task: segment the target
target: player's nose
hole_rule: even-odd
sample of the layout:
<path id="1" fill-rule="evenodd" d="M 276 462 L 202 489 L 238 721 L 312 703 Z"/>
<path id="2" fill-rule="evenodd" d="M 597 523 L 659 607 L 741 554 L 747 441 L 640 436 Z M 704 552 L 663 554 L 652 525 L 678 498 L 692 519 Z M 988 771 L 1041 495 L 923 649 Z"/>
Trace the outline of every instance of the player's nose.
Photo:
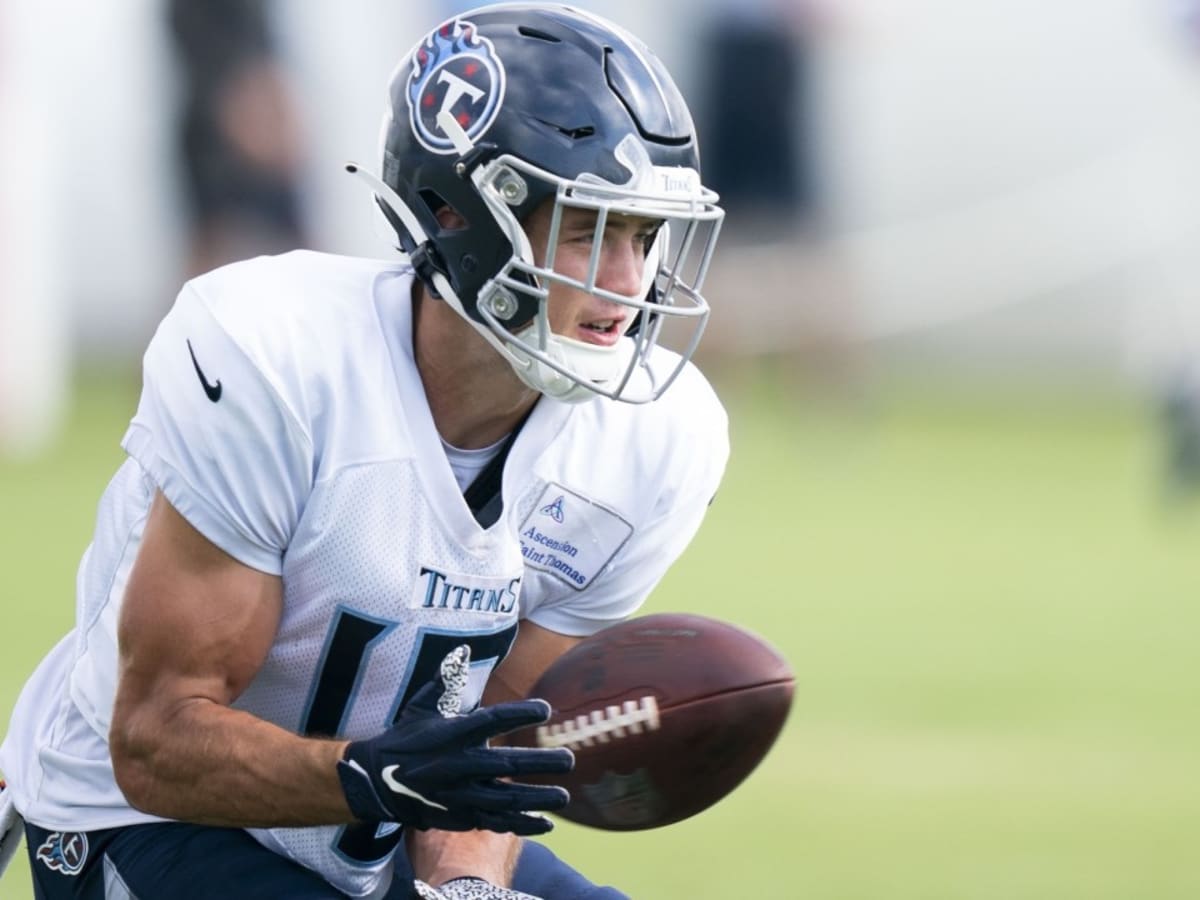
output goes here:
<path id="1" fill-rule="evenodd" d="M 630 240 L 616 240 L 611 242 L 606 242 L 597 276 L 597 285 L 604 289 L 624 296 L 635 297 L 640 293 L 646 259 L 643 251 Z"/>

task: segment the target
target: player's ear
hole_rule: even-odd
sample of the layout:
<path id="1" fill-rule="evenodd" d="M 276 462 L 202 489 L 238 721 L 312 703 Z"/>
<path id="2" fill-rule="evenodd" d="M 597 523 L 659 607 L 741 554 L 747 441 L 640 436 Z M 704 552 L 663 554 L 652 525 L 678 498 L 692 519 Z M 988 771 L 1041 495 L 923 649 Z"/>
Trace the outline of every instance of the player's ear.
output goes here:
<path id="1" fill-rule="evenodd" d="M 462 216 L 459 212 L 449 205 L 445 204 L 438 208 L 434 214 L 439 224 L 444 231 L 457 231 L 466 228 L 469 224 L 466 218 Z"/>

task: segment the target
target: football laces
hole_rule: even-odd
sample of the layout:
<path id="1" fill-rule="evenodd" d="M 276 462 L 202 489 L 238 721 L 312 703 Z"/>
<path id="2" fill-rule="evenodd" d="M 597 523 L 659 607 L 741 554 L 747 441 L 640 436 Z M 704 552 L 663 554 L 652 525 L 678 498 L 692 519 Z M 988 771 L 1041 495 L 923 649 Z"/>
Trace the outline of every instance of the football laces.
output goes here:
<path id="1" fill-rule="evenodd" d="M 556 723 L 539 726 L 537 730 L 537 743 L 539 747 L 576 749 L 580 747 L 588 747 L 648 731 L 657 731 L 662 725 L 656 697 L 647 695 L 638 700 L 629 700 L 620 705 L 611 705 Z"/>

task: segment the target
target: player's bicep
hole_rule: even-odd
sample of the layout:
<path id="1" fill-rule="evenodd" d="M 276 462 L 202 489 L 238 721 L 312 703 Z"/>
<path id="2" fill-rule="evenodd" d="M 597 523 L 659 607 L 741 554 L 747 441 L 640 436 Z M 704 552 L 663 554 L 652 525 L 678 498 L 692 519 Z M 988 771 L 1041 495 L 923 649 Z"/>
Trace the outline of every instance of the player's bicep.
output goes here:
<path id="1" fill-rule="evenodd" d="M 123 602 L 118 629 L 120 672 L 113 728 L 119 727 L 122 717 L 140 712 L 166 718 L 172 705 L 200 699 L 228 706 L 244 689 L 264 662 L 277 628 L 282 606 L 281 579 L 248 567 L 215 546 L 188 523 L 159 492 L 154 500 Z"/>
<path id="2" fill-rule="evenodd" d="M 279 574 L 284 554 L 311 490 L 316 465 L 310 434 L 295 409 L 304 406 L 303 385 L 281 382 L 280 371 L 293 372 L 295 363 L 277 350 L 261 348 L 262 335 L 252 331 L 236 340 L 217 319 L 194 283 L 188 284 L 152 339 L 144 359 L 144 384 L 136 415 L 121 443 L 178 511 L 217 546 L 251 567 Z M 251 355 L 245 343 L 258 349 Z"/>

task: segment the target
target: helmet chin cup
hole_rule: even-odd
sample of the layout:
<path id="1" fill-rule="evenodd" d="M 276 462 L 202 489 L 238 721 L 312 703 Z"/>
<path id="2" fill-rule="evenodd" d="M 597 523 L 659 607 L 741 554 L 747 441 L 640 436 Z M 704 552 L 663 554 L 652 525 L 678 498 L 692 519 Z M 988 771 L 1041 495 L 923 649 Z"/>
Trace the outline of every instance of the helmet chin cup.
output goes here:
<path id="1" fill-rule="evenodd" d="M 623 337 L 617 344 L 610 346 L 591 345 L 553 334 L 546 342 L 545 356 L 557 364 L 557 368 L 526 353 L 521 344 L 513 343 L 509 345 L 510 353 L 528 364 L 514 367 L 518 375 L 527 386 L 561 402 L 575 403 L 593 399 L 599 394 L 612 390 L 634 363 L 635 341 Z"/>

